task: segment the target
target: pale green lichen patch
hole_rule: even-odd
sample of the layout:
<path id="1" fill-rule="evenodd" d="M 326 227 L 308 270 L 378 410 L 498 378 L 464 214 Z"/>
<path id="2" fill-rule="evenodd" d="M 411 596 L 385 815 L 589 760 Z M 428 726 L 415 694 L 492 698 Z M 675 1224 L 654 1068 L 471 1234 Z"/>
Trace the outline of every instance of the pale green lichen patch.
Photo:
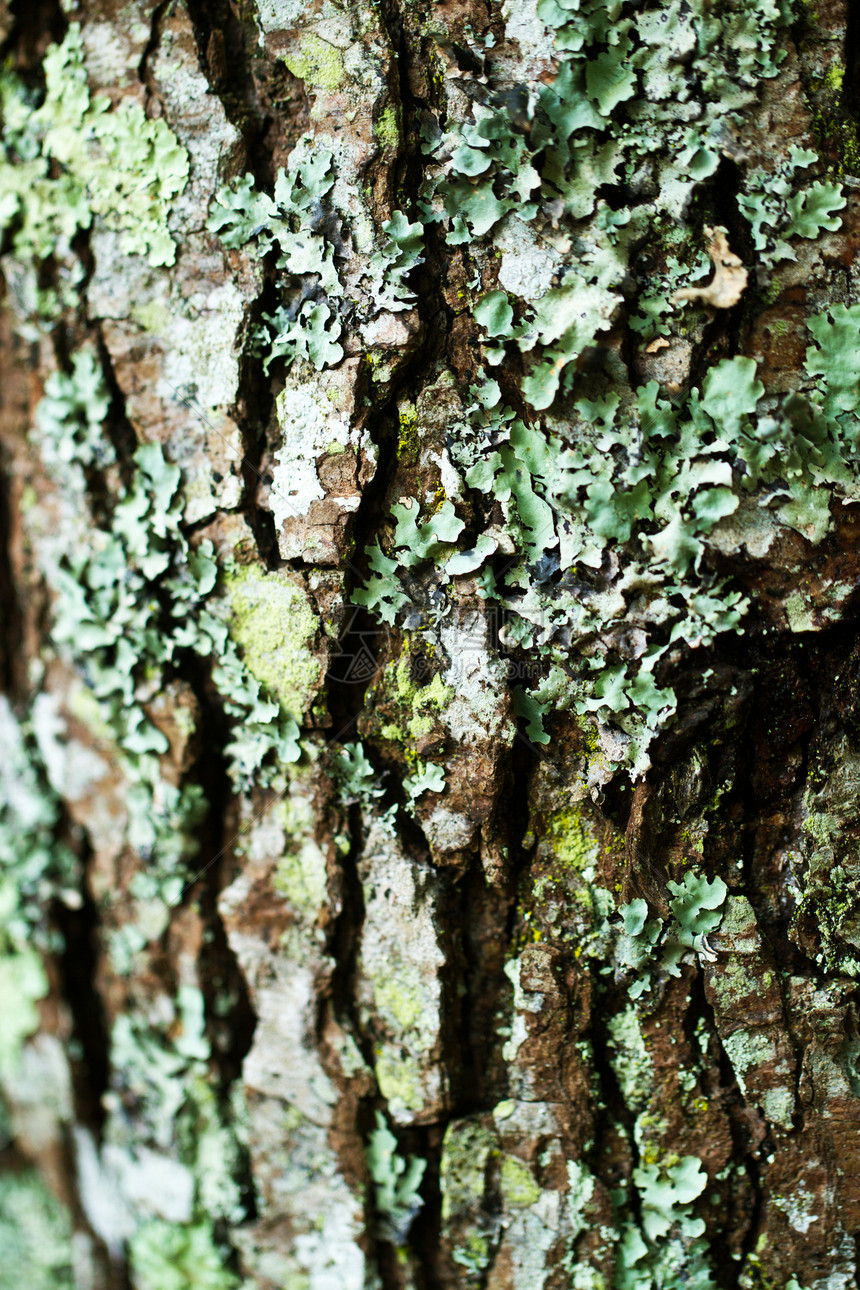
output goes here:
<path id="1" fill-rule="evenodd" d="M 275 813 L 283 827 L 285 853 L 278 862 L 273 879 L 273 885 L 310 923 L 316 919 L 327 898 L 327 875 L 325 858 L 314 837 L 315 818 L 312 804 L 307 795 L 306 785 L 292 783 L 289 794 Z"/>
<path id="2" fill-rule="evenodd" d="M 71 1290 L 78 1283 L 73 1273 L 72 1233 L 69 1212 L 51 1193 L 34 1171 L 12 1174 L 0 1173 L 0 1282 L 10 1287 L 16 1285 L 31 1290 Z"/>
<path id="3" fill-rule="evenodd" d="M 602 784 L 623 764 L 638 778 L 649 769 L 649 745 L 676 712 L 677 698 L 665 665 L 678 650 L 707 648 L 724 633 L 738 630 L 750 604 L 709 563 L 710 550 L 733 515 L 768 506 L 773 527 L 789 526 L 817 544 L 832 527 L 831 498 L 854 496 L 857 457 L 847 414 L 856 412 L 841 364 L 858 349 L 855 318 L 840 305 L 808 322 L 817 346 L 807 352 L 807 374 L 824 378 L 813 392 L 769 403 L 753 358 L 741 355 L 712 364 L 696 391 L 667 383 L 650 343 L 658 334 L 687 359 L 701 318 L 675 308 L 686 300 L 700 310 L 736 306 L 751 277 L 721 229 L 689 230 L 694 199 L 709 200 L 723 153 L 726 111 L 737 124 L 784 62 L 788 6 L 742 3 L 715 16 L 706 0 L 638 6 L 542 2 L 535 9 L 527 48 L 545 51 L 547 28 L 555 33 L 554 65 L 524 84 L 518 109 L 490 87 L 477 104 L 466 98 L 426 131 L 422 223 L 436 222 L 450 247 L 467 247 L 493 288 L 465 303 L 484 337 L 483 368 L 461 398 L 463 408 L 449 452 L 464 493 L 486 495 L 486 528 L 469 531 L 469 550 L 451 552 L 460 535 L 454 520 L 417 542 L 398 503 L 395 542 L 368 547 L 371 575 L 353 597 L 390 623 L 405 622 L 414 609 L 405 570 L 424 564 L 442 584 L 480 569 L 481 594 L 505 607 L 504 645 L 544 659 L 548 674 L 514 699 L 530 741 L 548 742 L 543 715 L 573 709 L 597 730 L 601 753 L 592 762 L 594 781 Z M 791 145 L 775 167 L 748 170 L 739 203 L 765 267 L 795 256 L 797 243 L 838 229 L 847 200 L 839 184 L 803 177 L 822 164 L 813 152 Z M 656 379 L 630 389 L 610 338 L 600 373 L 586 360 L 619 325 L 628 327 Z M 650 200 L 610 208 L 597 194 L 633 182 L 647 156 Z M 520 394 L 534 412 L 526 419 L 504 398 L 493 368 L 524 365 Z M 510 556 L 500 577 L 488 564 L 502 533 Z M 530 6 L 508 8 L 521 47 Z M 632 275 L 640 286 L 637 313 L 622 316 Z M 496 53 L 482 51 L 491 87 Z M 618 578 L 599 572 L 617 559 Z M 509 76 L 509 49 L 497 64 Z"/>
<path id="4" fill-rule="evenodd" d="M 446 959 L 439 942 L 437 892 L 425 886 L 421 874 L 403 854 L 389 823 L 376 819 L 368 835 L 361 877 L 366 908 L 358 960 L 357 991 L 363 1019 L 373 1018 L 376 1074 L 381 1094 L 387 1099 L 389 1116 L 397 1123 L 409 1122 L 413 1113 L 438 1105 L 442 1090 L 439 1056 L 440 1042 L 441 973 Z"/>
<path id="5" fill-rule="evenodd" d="M 386 667 L 379 688 L 381 701 L 389 700 L 397 712 L 397 720 L 388 722 L 382 726 L 380 732 L 384 738 L 405 745 L 412 744 L 432 731 L 444 709 L 454 696 L 454 691 L 444 683 L 438 671 L 426 680 L 427 661 L 423 653 L 411 651 L 408 640 L 400 657 Z M 415 671 L 424 672 L 416 680 Z"/>
<path id="6" fill-rule="evenodd" d="M 295 579 L 278 571 L 265 571 L 255 566 L 240 566 L 224 574 L 225 587 L 230 606 L 230 634 L 238 645 L 247 668 L 285 710 L 299 716 L 307 709 L 321 683 L 321 664 L 312 647 L 319 630 L 319 620 L 309 597 Z"/>
<path id="7" fill-rule="evenodd" d="M 498 1139 L 494 1131 L 482 1121 L 466 1119 L 452 1122 L 446 1130 L 443 1142 L 440 1170 L 443 1222 L 449 1221 L 458 1211 L 474 1209 L 482 1202 L 487 1181 L 487 1170 L 490 1162 L 498 1153 Z"/>
<path id="8" fill-rule="evenodd" d="M 49 980 L 41 955 L 50 945 L 44 918 L 44 902 L 76 887 L 77 861 L 68 848 L 56 839 L 55 830 L 60 818 L 60 800 L 50 782 L 34 728 L 36 723 L 31 715 L 19 722 L 5 695 L 0 695 L 0 1019 L 0 1079 L 16 1074 L 23 1044 L 38 1028 L 40 1019 L 39 1001 L 48 993 Z"/>
<path id="9" fill-rule="evenodd" d="M 67 254 L 76 231 L 89 228 L 94 220 L 120 233 L 123 251 L 146 256 L 152 266 L 173 265 L 176 250 L 167 226 L 172 200 L 184 190 L 189 175 L 189 158 L 164 120 L 147 120 L 139 103 L 127 100 L 112 110 L 109 98 L 91 96 L 83 63 L 83 45 L 79 23 L 72 23 L 62 43 L 48 47 L 44 62 L 46 93 L 42 105 L 33 111 L 23 87 L 7 72 L 2 85 L 5 156 L 0 160 L 3 200 L 0 204 L 0 228 L 13 227 L 12 248 L 17 257 L 43 260 L 53 253 Z"/>
<path id="10" fill-rule="evenodd" d="M 407 1235 L 413 1219 L 424 1203 L 419 1191 L 427 1162 L 410 1154 L 406 1159 L 398 1151 L 396 1138 L 389 1130 L 381 1113 L 376 1112 L 376 1128 L 370 1136 L 366 1154 L 375 1192 L 376 1208 L 385 1219 L 385 1235 L 396 1244 L 402 1244 Z"/>
<path id="11" fill-rule="evenodd" d="M 284 56 L 284 62 L 291 73 L 311 86 L 332 93 L 340 88 L 345 79 L 344 59 L 340 50 L 314 32 L 303 32 L 295 50 Z"/>
<path id="12" fill-rule="evenodd" d="M 238 1279 L 225 1265 L 225 1250 L 217 1248 L 211 1229 L 206 1223 L 179 1225 L 157 1220 L 142 1226 L 131 1240 L 130 1259 L 135 1290 L 193 1290 L 232 1290 L 239 1285 Z"/>
<path id="13" fill-rule="evenodd" d="M 777 1056 L 776 1047 L 772 1037 L 759 1031 L 739 1031 L 722 1037 L 723 1046 L 730 1060 L 741 1090 L 746 1092 L 747 1086 L 746 1075 L 752 1069 L 765 1064 L 772 1064 Z"/>
<path id="14" fill-rule="evenodd" d="M 375 1071 L 380 1093 L 385 1099 L 392 1114 L 399 1119 L 411 1119 L 411 1113 L 422 1111 L 424 1104 L 421 1069 L 417 1060 L 409 1054 L 399 1055 L 391 1049 L 381 1050 L 376 1054 Z"/>
<path id="15" fill-rule="evenodd" d="M 608 1021 L 609 1049 L 613 1068 L 625 1103 L 630 1110 L 637 1113 L 649 1105 L 654 1089 L 654 1077 L 651 1060 L 643 1038 L 635 1008 L 632 1004 Z"/>
<path id="16" fill-rule="evenodd" d="M 502 1195 L 506 1204 L 515 1208 L 523 1208 L 535 1205 L 541 1199 L 542 1189 L 530 1168 L 515 1156 L 504 1153 L 501 1160 L 500 1177 Z"/>

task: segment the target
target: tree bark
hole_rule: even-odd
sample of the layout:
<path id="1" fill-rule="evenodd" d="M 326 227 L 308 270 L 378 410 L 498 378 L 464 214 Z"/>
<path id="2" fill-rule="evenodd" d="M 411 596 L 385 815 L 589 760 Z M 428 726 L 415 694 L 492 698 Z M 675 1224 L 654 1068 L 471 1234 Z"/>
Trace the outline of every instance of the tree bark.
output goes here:
<path id="1" fill-rule="evenodd" d="M 595 0 L 386 0 L 44 4 L 2 5 L 0 504 L 0 1285 L 148 1290 L 601 1290 L 676 1286 L 840 1290 L 857 1284 L 860 1201 L 858 558 L 860 519 L 859 20 L 846 0 Z"/>

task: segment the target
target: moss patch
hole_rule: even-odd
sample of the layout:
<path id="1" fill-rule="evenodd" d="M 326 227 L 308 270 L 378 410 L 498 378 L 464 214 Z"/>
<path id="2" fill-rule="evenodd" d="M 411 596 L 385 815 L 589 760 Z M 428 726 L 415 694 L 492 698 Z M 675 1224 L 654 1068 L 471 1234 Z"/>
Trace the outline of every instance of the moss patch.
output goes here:
<path id="1" fill-rule="evenodd" d="M 320 625 L 309 596 L 284 574 L 246 567 L 226 573 L 225 580 L 231 608 L 230 633 L 241 649 L 245 664 L 256 679 L 292 714 L 299 715 L 305 711 L 320 683 L 321 663 L 310 647 Z"/>
<path id="2" fill-rule="evenodd" d="M 501 1186 L 504 1199 L 509 1206 L 522 1208 L 529 1207 L 537 1203 L 541 1196 L 541 1189 L 528 1167 L 515 1157 L 505 1154 L 501 1164 Z"/>
<path id="3" fill-rule="evenodd" d="M 381 147 L 388 150 L 395 151 L 399 145 L 401 133 L 398 110 L 393 106 L 389 106 L 381 113 L 379 118 L 374 125 L 374 133 Z"/>
<path id="4" fill-rule="evenodd" d="M 284 61 L 289 71 L 295 76 L 313 87 L 332 92 L 338 89 L 345 79 L 345 74 L 342 55 L 340 51 L 314 33 L 308 33 L 303 36 L 297 51 L 284 57 Z"/>
<path id="5" fill-rule="evenodd" d="M 596 860 L 598 851 L 597 846 L 584 827 L 579 810 L 574 806 L 555 812 L 548 821 L 548 834 L 559 869 L 581 872 Z"/>
<path id="6" fill-rule="evenodd" d="M 425 685 L 415 678 L 416 662 L 426 666 L 427 660 L 421 655 L 412 653 L 407 645 L 399 658 L 385 669 L 380 689 L 383 695 L 396 709 L 395 719 L 388 721 L 381 729 L 382 736 L 390 741 L 406 745 L 420 739 L 432 731 L 438 717 L 454 696 L 454 691 L 443 682 L 438 672 Z"/>

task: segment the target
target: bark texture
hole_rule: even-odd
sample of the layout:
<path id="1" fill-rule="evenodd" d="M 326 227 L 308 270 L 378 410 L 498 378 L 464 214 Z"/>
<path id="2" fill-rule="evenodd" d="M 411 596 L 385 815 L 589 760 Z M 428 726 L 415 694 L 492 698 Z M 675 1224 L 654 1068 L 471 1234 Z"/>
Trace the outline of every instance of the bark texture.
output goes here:
<path id="1" fill-rule="evenodd" d="M 860 652 L 856 640 L 860 555 L 860 18 L 841 0 L 406 0 L 180 0 L 2 3 L 0 490 L 0 1285 L 98 1290 L 676 1290 L 844 1290 L 857 1284 L 860 1228 Z"/>

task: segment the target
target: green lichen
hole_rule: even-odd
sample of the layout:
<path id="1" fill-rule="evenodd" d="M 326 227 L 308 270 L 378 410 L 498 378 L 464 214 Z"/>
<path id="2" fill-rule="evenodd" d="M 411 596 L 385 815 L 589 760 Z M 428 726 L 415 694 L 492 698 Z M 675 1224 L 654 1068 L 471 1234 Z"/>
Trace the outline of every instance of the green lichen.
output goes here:
<path id="1" fill-rule="evenodd" d="M 405 279 L 417 266 L 423 263 L 424 237 L 424 226 L 419 222 L 411 223 L 402 211 L 395 211 L 391 219 L 382 225 L 384 240 L 380 249 L 371 257 L 369 266 L 377 305 L 394 313 L 411 307 L 418 297 L 406 284 Z"/>
<path id="2" fill-rule="evenodd" d="M 416 773 L 405 778 L 403 784 L 408 803 L 412 804 L 418 797 L 427 792 L 440 793 L 444 791 L 445 783 L 445 774 L 443 766 L 430 762 L 424 762 L 419 759 L 416 764 Z"/>
<path id="3" fill-rule="evenodd" d="M 11 231 L 11 254 L 23 261 L 44 261 L 50 256 L 67 257 L 75 234 L 94 225 L 118 232 L 124 252 L 146 256 L 152 267 L 174 264 L 175 246 L 167 225 L 173 200 L 184 190 L 189 174 L 189 157 L 163 119 L 147 119 L 139 102 L 126 99 L 113 109 L 109 98 L 91 96 L 83 60 L 83 43 L 79 23 L 71 24 L 62 43 L 48 46 L 44 61 L 46 91 L 42 104 L 34 109 L 25 88 L 8 72 L 4 73 L 0 93 L 4 120 L 3 155 L 0 159 L 0 231 Z"/>
<path id="4" fill-rule="evenodd" d="M 171 1177 L 184 1176 L 188 1190 L 190 1229 L 183 1221 L 176 1233 L 176 1258 L 182 1262 L 187 1237 L 195 1248 L 211 1241 L 212 1224 L 239 1223 L 247 1215 L 237 1179 L 245 1165 L 242 1146 L 244 1109 L 237 1089 L 226 1099 L 210 1082 L 211 1051 L 206 1032 L 205 1004 L 201 993 L 191 985 L 180 986 L 175 999 L 162 998 L 160 1020 L 127 1013 L 118 1018 L 111 1034 L 111 1105 L 133 1107 L 133 1111 L 109 1115 L 102 1134 L 117 1158 L 133 1154 L 142 1140 L 171 1162 Z M 153 1214 L 152 1198 L 143 1194 L 132 1207 L 139 1223 Z M 173 1250 L 173 1242 L 165 1237 L 165 1248 Z M 194 1226 L 201 1227 L 201 1233 L 190 1235 Z M 144 1248 L 149 1249 L 149 1239 L 142 1237 Z M 157 1187 L 157 1176 L 149 1184 Z"/>
<path id="5" fill-rule="evenodd" d="M 72 1233 L 69 1212 L 48 1189 L 34 1170 L 12 1173 L 0 1173 L 0 1285 L 5 1290 L 13 1290 L 17 1286 L 26 1286 L 28 1290 L 72 1290 L 77 1283 L 73 1270 Z"/>
<path id="6" fill-rule="evenodd" d="M 683 960 L 692 952 L 709 954 L 706 936 L 720 925 L 728 889 L 720 877 L 710 880 L 690 869 L 685 873 L 683 882 L 669 881 L 671 918 L 665 921 L 661 918 L 649 919 L 647 902 L 640 898 L 621 906 L 618 911 L 622 925 L 615 948 L 615 959 L 620 974 L 638 974 L 627 990 L 631 998 L 636 999 L 651 988 L 654 970 L 679 977 Z"/>
<path id="7" fill-rule="evenodd" d="M 696 1157 L 688 1156 L 661 1167 L 656 1163 L 643 1164 L 632 1172 L 639 1197 L 641 1225 L 623 1217 L 624 1206 L 618 1206 L 621 1223 L 621 1238 L 616 1248 L 616 1264 L 614 1290 L 649 1290 L 653 1287 L 681 1285 L 692 1286 L 699 1290 L 716 1290 L 707 1245 L 704 1239 L 705 1222 L 693 1214 L 693 1203 L 703 1192 L 707 1184 L 707 1176 Z"/>
<path id="8" fill-rule="evenodd" d="M 264 779 L 299 757 L 298 726 L 279 702 L 261 693 L 262 685 L 243 662 L 229 632 L 225 608 L 215 593 L 219 573 L 210 541 L 192 546 L 184 527 L 180 469 L 166 460 L 159 443 L 141 445 L 133 455 L 126 487 L 112 511 L 94 516 L 88 546 L 63 555 L 48 572 L 54 595 L 53 643 L 74 670 L 82 674 L 99 710 L 99 725 L 108 732 L 126 781 L 127 841 L 152 862 L 134 875 L 130 892 L 149 913 L 145 930 L 128 922 L 113 935 L 112 950 L 117 967 L 126 972 L 146 940 L 162 932 L 169 907 L 180 899 L 187 874 L 184 865 L 196 851 L 195 828 L 205 804 L 199 784 L 178 784 L 162 776 L 160 758 L 171 744 L 142 695 L 153 698 L 167 688 L 169 671 L 182 657 L 217 658 L 211 677 L 235 729 L 227 750 L 236 787 Z M 49 475 L 87 498 L 83 467 L 102 469 L 113 460 L 113 449 L 100 421 L 108 412 L 103 380 L 90 353 L 73 359 L 71 376 L 57 376 L 37 410 L 34 436 Z M 280 684 L 292 695 L 306 676 L 298 654 Z M 246 627 L 249 644 L 262 666 L 275 667 L 262 641 Z M 307 621 L 291 601 L 290 627 Z M 183 719 L 186 735 L 192 719 L 188 712 Z"/>
<path id="9" fill-rule="evenodd" d="M 130 1242 L 130 1262 L 135 1290 L 232 1290 L 239 1285 L 239 1280 L 225 1265 L 225 1252 L 216 1246 L 211 1228 L 204 1223 L 182 1225 L 155 1220 L 139 1228 Z"/>
<path id="10" fill-rule="evenodd" d="M 368 1166 L 374 1185 L 376 1208 L 385 1221 L 383 1234 L 398 1245 L 404 1241 L 414 1218 L 424 1203 L 419 1191 L 427 1162 L 412 1155 L 405 1158 L 398 1152 L 396 1139 L 387 1126 L 381 1112 L 376 1112 L 376 1128 L 370 1136 L 367 1149 Z"/>
<path id="11" fill-rule="evenodd" d="M 252 336 L 252 348 L 262 359 L 265 373 L 275 360 L 305 360 L 318 370 L 339 364 L 345 353 L 339 341 L 343 329 L 334 301 L 344 293 L 334 260 L 334 243 L 319 231 L 319 211 L 334 185 L 333 153 L 305 135 L 291 151 L 286 168 L 275 177 L 272 196 L 257 189 L 250 173 L 219 190 L 212 204 L 207 225 L 228 248 L 246 247 L 262 259 L 277 246 L 276 268 L 281 301 L 273 314 L 265 314 Z M 306 287 L 311 278 L 317 281 L 319 292 L 310 293 Z M 319 41 L 320 48 L 336 55 L 331 46 Z M 319 40 L 310 33 L 305 39 L 310 42 Z"/>
<path id="12" fill-rule="evenodd" d="M 641 310 L 630 323 L 640 345 L 656 334 L 683 337 L 690 323 L 672 314 L 678 291 L 709 272 L 703 244 L 683 224 L 695 196 L 707 202 L 725 143 L 725 121 L 739 128 L 764 79 L 778 75 L 789 7 L 743 2 L 714 14 L 706 1 L 631 6 L 541 0 L 539 17 L 556 32 L 556 77 L 521 87 L 516 102 L 490 89 L 470 114 L 425 130 L 426 173 L 421 222 L 437 222 L 452 247 L 493 237 L 502 243 L 500 285 L 470 305 L 484 338 L 484 370 L 463 397 L 464 412 L 448 450 L 474 505 L 484 493 L 487 529 L 456 555 L 448 546 L 460 536 L 454 511 L 444 533 L 422 534 L 418 506 L 397 506 L 395 541 L 369 547 L 370 577 L 353 597 L 392 624 L 416 612 L 404 572 L 420 566 L 439 582 L 480 570 L 482 593 L 505 608 L 504 648 L 540 656 L 558 675 L 512 697 L 532 742 L 547 742 L 544 715 L 571 709 L 606 732 L 593 766 L 603 779 L 624 763 L 636 777 L 648 769 L 648 746 L 677 710 L 677 698 L 663 671 L 671 650 L 706 648 L 724 633 L 739 630 L 749 604 L 709 566 L 710 535 L 737 513 L 741 525 L 754 495 L 783 523 L 818 543 L 830 527 L 830 497 L 846 484 L 845 463 L 855 459 L 850 430 L 830 420 L 823 390 L 762 408 L 764 389 L 751 358 L 737 357 L 712 365 L 700 388 L 667 400 L 656 381 L 628 391 L 620 369 L 593 375 L 584 360 L 614 326 L 635 275 Z M 749 217 L 762 265 L 794 256 L 795 243 L 838 228 L 846 199 L 839 184 L 804 175 L 820 165 L 816 154 L 794 147 L 769 170 L 748 170 L 738 207 Z M 491 369 L 524 364 L 520 393 L 533 412 L 527 420 L 504 403 Z M 603 185 L 639 184 L 647 165 L 650 200 L 613 210 L 596 197 Z M 505 277 L 512 243 L 546 268 L 538 290 L 521 271 L 514 290 Z M 506 541 L 515 548 L 502 577 L 485 565 L 499 546 L 499 507 Z M 549 227 L 577 240 L 575 269 L 565 251 L 546 251 Z M 626 650 L 623 622 L 647 639 L 633 656 Z M 599 570 L 617 557 L 623 570 L 611 586 Z M 835 316 L 827 345 L 841 343 Z M 695 123 L 684 105 L 698 103 Z"/>
<path id="13" fill-rule="evenodd" d="M 343 800 L 347 803 L 358 802 L 370 806 L 375 798 L 382 796 L 384 789 L 380 786 L 378 776 L 361 743 L 348 741 L 335 750 L 333 764 L 333 774 L 339 786 Z"/>

